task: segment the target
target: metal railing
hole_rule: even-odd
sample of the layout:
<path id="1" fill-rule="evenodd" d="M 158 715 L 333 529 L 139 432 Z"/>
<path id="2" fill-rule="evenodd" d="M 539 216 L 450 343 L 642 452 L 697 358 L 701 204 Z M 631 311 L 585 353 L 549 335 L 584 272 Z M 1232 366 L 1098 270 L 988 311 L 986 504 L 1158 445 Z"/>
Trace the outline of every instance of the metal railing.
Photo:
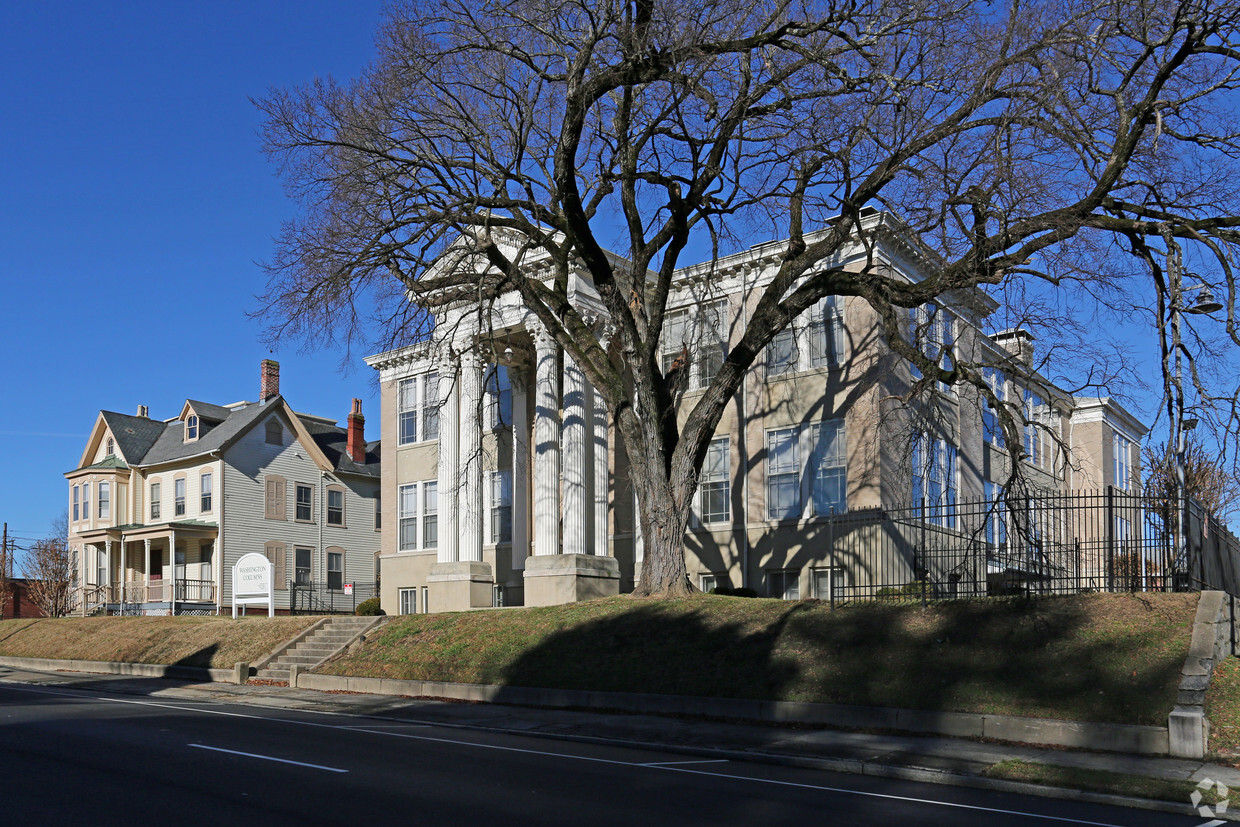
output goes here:
<path id="1" fill-rule="evenodd" d="M 1184 524 L 1187 543 L 1178 542 L 1174 507 L 1161 500 L 1111 488 L 1100 492 L 1013 497 L 896 509 L 853 510 L 807 524 L 810 534 L 804 549 L 789 549 L 783 566 L 777 558 L 768 564 L 767 595 L 787 582 L 773 572 L 796 568 L 797 557 L 810 560 L 812 596 L 833 602 L 931 599 L 1017 593 L 1062 594 L 1092 591 L 1164 591 L 1209 588 L 1240 595 L 1240 541 L 1197 504 L 1190 504 Z"/>
<path id="2" fill-rule="evenodd" d="M 289 606 L 291 614 L 338 614 L 355 612 L 357 605 L 367 599 L 378 596 L 378 583 L 374 582 L 329 583 L 322 581 L 305 581 L 301 583 L 289 581 Z"/>

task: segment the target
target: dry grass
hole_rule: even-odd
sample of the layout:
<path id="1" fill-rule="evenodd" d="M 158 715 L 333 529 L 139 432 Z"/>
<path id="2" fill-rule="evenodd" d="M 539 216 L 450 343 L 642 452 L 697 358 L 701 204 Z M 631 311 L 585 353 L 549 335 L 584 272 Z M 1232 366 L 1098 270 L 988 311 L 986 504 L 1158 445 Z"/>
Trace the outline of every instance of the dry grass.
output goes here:
<path id="1" fill-rule="evenodd" d="M 317 620 L 317 617 L 252 617 L 238 620 L 222 617 L 111 617 L 7 620 L 0 623 L 0 656 L 109 661 L 225 668 L 242 661 L 255 662 Z"/>
<path id="2" fill-rule="evenodd" d="M 1154 778 L 1100 770 L 1057 766 L 1011 759 L 993 765 L 982 774 L 986 777 L 1077 790 L 1188 804 L 1194 791 L 1201 792 L 1203 803 L 1213 804 L 1219 800 L 1216 788 L 1199 789 L 1193 781 L 1176 779 Z"/>
<path id="3" fill-rule="evenodd" d="M 1105 722 L 1164 725 L 1173 704 L 1197 603 L 1195 594 L 1144 594 L 940 602 L 929 606 L 868 604 L 831 610 L 826 604 L 713 596 L 664 601 L 623 597 L 559 607 L 399 617 L 383 627 L 361 647 L 319 668 L 325 673 L 558 688 L 803 701 L 1031 716 Z"/>
<path id="4" fill-rule="evenodd" d="M 1206 694 L 1206 714 L 1210 723 L 1209 740 L 1209 751 L 1227 764 L 1240 765 L 1240 658 L 1227 657 L 1216 666 L 1211 682 Z"/>

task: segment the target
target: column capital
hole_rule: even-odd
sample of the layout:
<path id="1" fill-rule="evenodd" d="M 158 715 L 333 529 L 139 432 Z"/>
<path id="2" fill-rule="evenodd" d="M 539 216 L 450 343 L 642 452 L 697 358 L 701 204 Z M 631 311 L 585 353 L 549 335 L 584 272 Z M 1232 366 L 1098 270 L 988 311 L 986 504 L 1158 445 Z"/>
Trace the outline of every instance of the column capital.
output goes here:
<path id="1" fill-rule="evenodd" d="M 541 352 L 558 346 L 554 338 L 544 324 L 534 317 L 527 324 L 527 328 L 530 332 L 536 347 Z"/>

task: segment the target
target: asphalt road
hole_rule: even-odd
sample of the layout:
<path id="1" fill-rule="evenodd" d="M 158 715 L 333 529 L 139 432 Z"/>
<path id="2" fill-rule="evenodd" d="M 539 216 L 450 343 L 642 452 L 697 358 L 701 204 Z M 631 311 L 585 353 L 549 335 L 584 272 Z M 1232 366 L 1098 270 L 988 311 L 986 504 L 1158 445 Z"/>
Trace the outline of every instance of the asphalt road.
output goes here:
<path id="1" fill-rule="evenodd" d="M 249 706 L 162 699 L 54 687 L 0 684 L 0 824 L 28 825 L 253 824 L 524 824 L 679 825 L 683 824 L 1066 825 L 1199 825 L 1204 819 L 975 790 L 735 761 L 716 761 L 640 748 L 589 745 L 483 731 Z"/>

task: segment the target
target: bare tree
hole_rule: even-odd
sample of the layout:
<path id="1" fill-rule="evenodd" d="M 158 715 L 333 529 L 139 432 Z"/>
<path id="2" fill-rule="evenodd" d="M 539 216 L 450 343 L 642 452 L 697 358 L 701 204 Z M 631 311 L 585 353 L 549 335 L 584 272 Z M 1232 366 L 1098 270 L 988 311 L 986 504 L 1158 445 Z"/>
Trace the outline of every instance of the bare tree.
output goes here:
<path id="1" fill-rule="evenodd" d="M 1238 342 L 1233 321 L 1237 134 L 1230 114 L 1236 79 L 1238 14 L 1235 0 L 1037 0 L 997 6 L 981 0 L 436 0 L 395 5 L 381 26 L 376 60 L 363 76 L 345 86 L 325 79 L 260 100 L 266 119 L 265 146 L 303 210 L 278 241 L 263 305 L 272 337 L 351 343 L 408 342 L 427 335 L 428 311 L 465 301 L 483 308 L 503 293 L 515 293 L 603 396 L 629 457 L 646 551 L 639 593 L 670 595 L 687 591 L 683 543 L 699 469 L 720 416 L 759 354 L 793 319 L 827 295 L 860 297 L 883 320 L 886 347 L 921 370 L 914 392 L 929 395 L 939 383 L 970 383 L 984 402 L 997 408 L 1015 461 L 1021 448 L 1019 413 L 1000 403 L 986 382 L 979 359 L 935 359 L 900 336 L 911 308 L 978 289 L 1021 298 L 1028 327 L 1108 330 L 1072 314 L 1138 306 L 1162 313 L 1168 294 L 1156 256 L 1166 237 L 1193 248 L 1228 291 L 1227 341 Z M 710 384 L 680 419 L 677 371 L 661 367 L 666 312 L 678 268 L 705 255 L 713 262 L 754 236 L 786 239 L 774 278 L 752 288 L 751 311 Z M 864 219 L 871 209 L 891 211 L 926 249 L 926 276 L 915 282 L 885 267 L 875 253 L 880 231 Z M 568 300 L 572 274 L 588 275 L 602 299 L 601 325 Z"/>
<path id="2" fill-rule="evenodd" d="M 35 542 L 23 559 L 22 572 L 30 598 L 47 617 L 63 617 L 73 609 L 72 568 L 72 554 L 64 537 L 54 536 Z"/>
<path id="3" fill-rule="evenodd" d="M 1211 452 L 1195 439 L 1188 439 L 1185 444 L 1184 459 L 1184 496 L 1199 503 L 1211 514 L 1226 520 L 1240 502 L 1240 485 L 1232 474 L 1225 468 L 1215 452 Z M 1177 458 L 1174 446 L 1164 443 L 1144 447 L 1142 451 L 1145 469 L 1144 491 L 1165 509 L 1165 513 L 1174 513 L 1178 499 Z"/>

